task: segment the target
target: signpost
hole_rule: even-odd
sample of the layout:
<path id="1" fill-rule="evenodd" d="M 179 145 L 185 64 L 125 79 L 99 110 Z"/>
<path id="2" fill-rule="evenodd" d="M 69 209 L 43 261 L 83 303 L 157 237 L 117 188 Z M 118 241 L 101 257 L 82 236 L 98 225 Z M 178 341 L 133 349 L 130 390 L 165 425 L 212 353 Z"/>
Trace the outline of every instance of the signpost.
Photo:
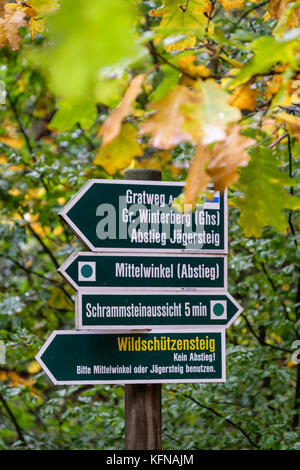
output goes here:
<path id="1" fill-rule="evenodd" d="M 227 253 L 227 192 L 223 193 L 211 191 L 211 198 L 196 206 L 196 210 L 192 211 L 192 205 L 185 205 L 183 212 L 176 209 L 176 199 L 183 190 L 184 183 L 153 181 L 127 181 L 91 179 L 83 187 L 59 213 L 64 222 L 68 225 L 78 238 L 92 251 L 102 251 L 117 252 L 123 250 L 136 252 L 142 250 L 146 252 L 156 250 L 167 252 L 196 250 L 205 253 Z"/>
<path id="2" fill-rule="evenodd" d="M 225 331 L 243 310 L 227 291 L 227 193 L 211 192 L 211 197 L 196 206 L 195 210 L 188 204 L 181 212 L 177 198 L 183 190 L 183 183 L 161 182 L 159 170 L 126 170 L 125 181 L 101 180 L 90 180 L 84 186 L 60 212 L 62 219 L 91 251 L 72 254 L 58 270 L 65 279 L 76 291 L 76 329 L 81 331 L 54 331 L 36 357 L 54 384 L 125 384 L 125 437 L 126 449 L 161 449 L 161 383 L 178 382 L 224 382 L 226 374 L 225 361 Z"/>
<path id="3" fill-rule="evenodd" d="M 71 286 L 77 290 L 84 288 L 136 288 L 146 290 L 157 288 L 163 289 L 186 288 L 214 288 L 227 289 L 227 274 L 226 257 L 222 255 L 182 254 L 156 254 L 155 257 L 149 253 L 138 254 L 128 253 L 115 254 L 101 253 L 79 252 L 70 256 L 58 270 Z"/>
<path id="4" fill-rule="evenodd" d="M 192 291 L 187 293 L 176 291 L 170 295 L 158 290 L 146 294 L 133 291 L 116 291 L 106 292 L 96 290 L 79 290 L 76 299 L 76 327 L 81 330 L 86 329 L 91 330 L 119 328 L 126 329 L 151 329 L 155 327 L 176 327 L 178 332 L 184 327 L 221 327 L 228 328 L 242 311 L 241 307 L 228 292 L 208 290 L 199 292 Z"/>
<path id="5" fill-rule="evenodd" d="M 225 335 L 224 330 L 208 331 L 193 331 L 182 329 L 179 333 L 173 330 L 164 331 L 158 330 L 148 333 L 97 332 L 54 331 L 36 357 L 55 385 L 88 384 L 127 384 L 187 382 L 225 382 Z"/>

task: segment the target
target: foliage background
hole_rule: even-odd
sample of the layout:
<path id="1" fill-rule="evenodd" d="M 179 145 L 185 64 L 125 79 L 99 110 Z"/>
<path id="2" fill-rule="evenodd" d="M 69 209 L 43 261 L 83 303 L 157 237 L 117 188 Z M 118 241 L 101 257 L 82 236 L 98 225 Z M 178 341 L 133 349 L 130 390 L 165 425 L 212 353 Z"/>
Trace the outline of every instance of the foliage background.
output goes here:
<path id="1" fill-rule="evenodd" d="M 57 1 L 52 0 L 34 0 L 24 3 L 14 2 L 5 10 L 6 1 L 1 1 L 0 42 L 0 97 L 1 105 L 0 144 L 0 286 L 0 337 L 7 349 L 6 363 L 0 365 L 0 449 L 122 449 L 124 445 L 124 390 L 122 386 L 53 386 L 34 360 L 35 355 L 53 329 L 74 329 L 74 293 L 55 271 L 72 252 L 84 248 L 68 229 L 62 226 L 57 215 L 58 211 L 89 178 L 123 178 L 122 170 L 128 166 L 162 169 L 164 180 L 187 180 L 187 169 L 197 147 L 210 152 L 211 162 L 220 157 L 216 150 L 198 139 L 177 137 L 160 122 L 158 127 L 165 135 L 156 148 L 145 134 L 157 139 L 157 128 L 137 135 L 137 129 L 151 118 L 151 104 L 168 98 L 176 85 L 194 88 L 192 75 L 205 84 L 208 78 L 222 84 L 224 92 L 233 96 L 237 88 L 245 100 L 239 106 L 239 134 L 257 141 L 252 147 L 250 164 L 233 156 L 245 155 L 245 145 L 238 143 L 236 152 L 225 152 L 225 167 L 231 171 L 215 181 L 230 185 L 229 242 L 229 292 L 244 306 L 244 312 L 227 333 L 227 382 L 223 384 L 172 384 L 163 386 L 163 449 L 299 449 L 300 367 L 291 359 L 299 336 L 300 314 L 299 256 L 297 251 L 299 218 L 296 209 L 299 145 L 299 106 L 293 95 L 299 67 L 299 2 L 269 2 L 256 3 L 231 0 L 212 3 L 213 9 L 201 1 L 181 2 L 169 0 L 164 5 L 185 12 L 193 6 L 197 21 L 181 22 L 163 27 L 159 16 L 149 13 L 162 5 L 159 1 L 132 2 L 134 10 L 120 10 L 117 20 L 112 11 L 119 2 L 77 2 L 77 10 L 67 0 L 55 14 Z M 205 186 L 202 181 L 216 176 L 203 161 L 194 158 L 189 175 L 187 191 L 196 193 Z M 133 78 L 146 74 L 146 79 L 130 101 L 124 97 L 121 119 L 110 111 L 120 103 Z M 208 109 L 197 108 L 193 119 L 201 136 L 212 137 L 203 127 Z M 189 115 L 190 109 L 170 115 L 167 101 L 153 109 L 168 110 L 170 120 Z M 219 111 L 219 103 L 232 116 L 232 110 L 222 99 L 210 111 L 214 119 Z M 224 146 L 228 144 L 222 119 L 212 134 L 221 133 Z M 47 42 L 51 35 L 51 20 L 58 47 L 47 49 Z M 136 32 L 120 47 L 130 24 Z M 112 131 L 118 141 L 102 144 Z M 237 166 L 243 166 L 239 183 L 235 178 Z M 111 117 L 110 126 L 103 127 L 109 113 Z M 125 118 L 125 133 L 119 128 Z M 117 70 L 105 68 L 119 63 Z M 94 28 L 90 28 L 90 18 L 95 19 Z M 230 91 L 226 89 L 229 80 L 233 80 Z"/>

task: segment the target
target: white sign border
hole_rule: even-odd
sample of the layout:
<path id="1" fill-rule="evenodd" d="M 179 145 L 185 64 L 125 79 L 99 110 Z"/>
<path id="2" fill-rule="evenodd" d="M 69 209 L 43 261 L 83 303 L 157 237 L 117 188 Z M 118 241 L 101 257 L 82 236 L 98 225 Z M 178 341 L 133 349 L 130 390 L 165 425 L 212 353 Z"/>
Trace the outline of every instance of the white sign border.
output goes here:
<path id="1" fill-rule="evenodd" d="M 116 319 L 119 323 L 115 325 L 82 325 L 82 295 L 92 295 L 107 296 L 130 295 L 142 297 L 147 295 L 166 296 L 166 292 L 160 289 L 157 289 L 146 293 L 142 293 L 129 289 L 124 292 L 119 289 L 115 289 L 111 291 L 103 291 L 100 289 L 92 288 L 88 291 L 82 288 L 76 292 L 75 309 L 75 322 L 77 330 L 112 330 L 116 329 L 133 330 L 148 330 L 153 331 L 157 329 L 168 329 L 172 328 L 180 330 L 187 327 L 198 330 L 198 328 L 211 330 L 223 328 L 228 329 L 235 321 L 239 315 L 243 312 L 243 308 L 241 306 L 231 295 L 227 290 L 223 289 L 209 290 L 205 289 L 196 291 L 188 291 L 176 290 L 169 293 L 172 296 L 198 296 L 205 295 L 213 297 L 219 295 L 226 296 L 235 306 L 238 310 L 226 325 L 222 325 L 218 324 L 216 319 L 216 325 L 211 324 L 207 325 L 191 324 L 177 324 L 175 323 L 166 325 L 148 324 L 147 325 L 141 324 L 128 325 L 120 323 L 123 319 Z"/>
<path id="2" fill-rule="evenodd" d="M 81 187 L 81 188 L 71 199 L 58 213 L 58 214 L 64 222 L 72 231 L 79 240 L 89 249 L 94 252 L 117 252 L 124 251 L 139 252 L 142 250 L 145 252 L 157 252 L 157 250 L 164 253 L 191 253 L 198 252 L 205 253 L 228 254 L 228 193 L 226 188 L 224 192 L 224 249 L 219 250 L 217 249 L 207 249 L 203 250 L 195 249 L 173 248 L 162 248 L 158 247 L 154 248 L 107 248 L 95 247 L 85 236 L 72 221 L 68 216 L 67 213 L 88 190 L 93 184 L 129 184 L 137 185 L 178 186 L 184 187 L 185 182 L 163 181 L 128 180 L 91 179 Z"/>
<path id="3" fill-rule="evenodd" d="M 75 334 L 79 335 L 84 334 L 128 334 L 129 332 L 124 330 L 114 331 L 95 331 L 91 332 L 86 330 L 82 331 L 70 330 L 57 330 L 53 331 L 38 353 L 35 358 L 47 375 L 55 385 L 83 385 L 112 384 L 110 385 L 119 384 L 143 384 L 150 383 L 148 384 L 157 383 L 222 383 L 226 382 L 226 337 L 224 328 L 211 330 L 200 330 L 196 331 L 186 328 L 181 331 L 181 333 L 186 333 L 220 333 L 221 335 L 221 359 L 222 377 L 217 379 L 183 379 L 181 380 L 173 379 L 121 380 L 88 380 L 78 381 L 74 380 L 70 381 L 58 381 L 51 372 L 41 358 L 42 355 L 51 343 L 57 334 Z M 178 333 L 178 331 L 171 329 L 167 330 L 157 330 L 152 334 L 163 333 Z M 133 331 L 131 333 L 137 333 L 139 332 Z"/>

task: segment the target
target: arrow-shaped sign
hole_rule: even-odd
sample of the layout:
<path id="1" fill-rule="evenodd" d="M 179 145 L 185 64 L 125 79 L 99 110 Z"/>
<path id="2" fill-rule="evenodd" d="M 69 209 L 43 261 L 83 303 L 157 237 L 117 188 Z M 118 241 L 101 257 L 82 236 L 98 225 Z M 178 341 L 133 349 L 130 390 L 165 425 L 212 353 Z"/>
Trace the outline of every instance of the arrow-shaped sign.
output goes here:
<path id="1" fill-rule="evenodd" d="M 67 384 L 138 383 L 195 382 L 225 382 L 225 329 L 217 331 L 209 331 L 194 332 L 183 330 L 179 333 L 174 330 L 164 331 L 158 330 L 152 333 L 133 334 L 121 332 L 102 332 L 54 331 L 36 357 L 37 360 L 50 378 L 56 385 Z"/>
<path id="2" fill-rule="evenodd" d="M 152 251 L 157 250 L 168 252 L 187 250 L 196 250 L 205 253 L 227 253 L 227 193 L 222 194 L 211 190 L 212 198 L 196 206 L 196 210 L 192 211 L 192 205 L 186 205 L 183 212 L 176 210 L 172 204 L 175 199 L 181 194 L 184 184 L 176 182 L 130 181 L 90 179 L 59 213 L 64 222 L 68 225 L 78 238 L 92 251 L 111 251 L 118 252 L 124 250 L 136 251 L 140 249 L 144 251 Z"/>
<path id="3" fill-rule="evenodd" d="M 152 292 L 147 294 L 129 291 L 125 293 L 119 291 L 105 292 L 94 290 L 87 291 L 81 290 L 77 292 L 76 303 L 76 321 L 78 329 L 100 329 L 105 328 L 110 329 L 114 328 L 149 329 L 156 327 L 180 327 L 184 326 L 197 328 L 203 326 L 218 327 L 222 326 L 228 328 L 236 319 L 243 309 L 227 291 L 196 291 L 185 293 L 178 291 L 166 294 L 161 291 Z"/>
<path id="4" fill-rule="evenodd" d="M 221 255 L 181 254 L 172 255 L 168 254 L 158 254 L 154 257 L 149 253 L 138 254 L 128 253 L 115 254 L 82 252 L 72 254 L 58 270 L 75 290 L 91 288 L 142 288 L 146 290 L 158 288 L 164 289 L 168 288 L 227 289 L 227 275 L 226 256 Z"/>

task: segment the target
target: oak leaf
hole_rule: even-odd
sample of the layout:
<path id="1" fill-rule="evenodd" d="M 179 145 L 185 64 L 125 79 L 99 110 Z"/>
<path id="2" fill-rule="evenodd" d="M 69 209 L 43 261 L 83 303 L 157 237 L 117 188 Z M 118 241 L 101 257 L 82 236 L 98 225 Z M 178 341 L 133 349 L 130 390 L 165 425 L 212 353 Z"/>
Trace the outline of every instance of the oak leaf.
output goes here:
<path id="1" fill-rule="evenodd" d="M 253 144 L 255 141 L 240 134 L 240 127 L 236 125 L 228 128 L 225 140 L 215 143 L 212 148 L 199 143 L 196 147 L 195 153 L 188 174 L 185 190 L 185 203 L 192 204 L 196 202 L 198 193 L 205 190 L 209 181 L 212 180 L 214 184 L 214 189 L 223 192 L 227 186 L 237 181 L 239 177 L 238 168 L 247 165 L 250 157 L 246 151 L 246 148 Z"/>
<path id="2" fill-rule="evenodd" d="M 184 204 L 194 204 L 198 197 L 199 192 L 205 190 L 210 179 L 205 169 L 206 164 L 210 161 L 210 154 L 207 146 L 200 143 L 196 146 L 194 155 L 189 170 L 186 182 L 184 193 Z"/>
<path id="3" fill-rule="evenodd" d="M 120 132 L 113 140 L 106 144 L 102 144 L 100 149 L 93 162 L 95 164 L 100 165 L 105 168 L 106 172 L 110 175 L 114 175 L 119 170 L 121 170 L 129 166 L 135 156 L 140 156 L 143 154 L 141 145 L 137 141 L 137 131 L 131 123 L 124 123 L 121 128 Z"/>
<path id="4" fill-rule="evenodd" d="M 249 237 L 251 236 L 260 237 L 262 233 L 263 228 L 268 225 L 273 227 L 280 232 L 286 232 L 289 226 L 287 218 L 282 209 L 299 210 L 300 206 L 299 198 L 289 195 L 285 187 L 295 185 L 296 182 L 278 168 L 278 162 L 272 150 L 261 147 L 255 147 L 250 150 L 251 158 L 249 164 L 241 170 L 241 174 L 238 182 L 235 186 L 242 196 L 231 198 L 231 203 L 240 210 L 239 224 L 242 226 L 245 236 Z"/>
<path id="5" fill-rule="evenodd" d="M 24 8 L 18 4 L 11 3 L 4 5 L 5 13 L 4 18 L 0 18 L 0 48 L 6 45 L 10 46 L 13 51 L 19 49 L 20 45 L 22 39 L 19 33 L 19 28 L 27 25 L 25 18 L 27 15 Z"/>
<path id="6" fill-rule="evenodd" d="M 163 7 L 155 10 L 150 10 L 150 15 L 163 18 L 157 30 L 158 35 L 155 41 L 155 43 L 159 42 L 162 37 L 171 36 L 186 35 L 187 37 L 164 46 L 167 52 L 171 52 L 175 50 L 183 50 L 187 48 L 194 47 L 196 43 L 196 35 L 201 36 L 207 30 L 212 33 L 213 29 L 213 24 L 204 13 L 210 14 L 212 6 L 209 0 L 191 0 L 188 2 L 180 0 L 164 0 Z"/>
<path id="7" fill-rule="evenodd" d="M 238 168 L 247 166 L 250 158 L 246 150 L 249 147 L 255 143 L 254 140 L 240 134 L 240 127 L 236 125 L 228 128 L 225 141 L 216 143 L 210 151 L 211 156 L 210 161 L 206 169 L 206 171 L 214 183 L 214 188 L 223 192 L 227 186 L 237 181 L 239 177 Z"/>
<path id="8" fill-rule="evenodd" d="M 133 78 L 120 104 L 109 116 L 101 127 L 99 131 L 98 136 L 103 138 L 102 141 L 102 145 L 106 145 L 110 142 L 114 140 L 119 134 L 121 129 L 122 122 L 125 117 L 129 115 L 132 105 L 134 101 L 141 91 L 141 86 L 143 81 L 145 77 L 145 74 L 140 74 Z"/>
<path id="9" fill-rule="evenodd" d="M 182 111 L 182 107 L 190 98 L 190 91 L 186 86 L 178 85 L 173 90 L 169 91 L 165 98 L 154 102 L 151 105 L 151 109 L 155 110 L 155 114 L 146 120 L 140 127 L 139 135 L 151 134 L 151 137 L 149 142 L 151 146 L 162 149 L 168 150 L 181 143 L 182 142 L 192 142 L 193 140 L 192 136 L 187 132 L 183 131 L 182 127 L 185 121 L 185 117 Z"/>
<path id="10" fill-rule="evenodd" d="M 194 88 L 191 92 L 191 97 L 190 102 L 186 103 L 184 109 L 186 116 L 186 121 L 184 126 L 184 130 L 190 133 L 193 137 L 196 143 L 201 139 L 203 144 L 208 144 L 222 140 L 226 137 L 226 129 L 228 124 L 239 121 L 241 117 L 241 112 L 236 108 L 229 104 L 230 95 L 223 90 L 218 83 L 211 79 L 203 81 L 200 79 L 194 84 Z"/>

